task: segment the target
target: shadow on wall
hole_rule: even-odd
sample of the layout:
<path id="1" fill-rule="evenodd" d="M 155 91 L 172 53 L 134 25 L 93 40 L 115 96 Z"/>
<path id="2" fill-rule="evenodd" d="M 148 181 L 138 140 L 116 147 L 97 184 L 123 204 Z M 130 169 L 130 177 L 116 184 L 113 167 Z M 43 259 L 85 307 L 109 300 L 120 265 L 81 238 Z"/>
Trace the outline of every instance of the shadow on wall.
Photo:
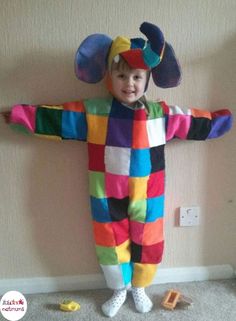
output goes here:
<path id="1" fill-rule="evenodd" d="M 236 224 L 236 183 L 236 172 L 235 168 L 236 152 L 236 145 L 235 141 L 236 131 L 235 120 L 234 126 L 226 135 L 217 139 L 208 140 L 203 142 L 174 140 L 169 142 L 166 149 L 166 161 L 167 165 L 166 174 L 167 179 L 166 190 L 166 224 L 170 230 L 166 243 L 167 252 L 164 256 L 168 261 L 167 266 L 178 260 L 179 266 L 194 265 L 208 266 L 206 265 L 231 264 L 236 268 L 235 246 L 236 242 L 235 228 Z M 191 70 L 192 80 L 191 85 L 202 81 L 195 93 L 207 92 L 207 97 L 200 97 L 199 100 L 206 101 L 205 105 L 195 105 L 196 93 L 194 97 L 185 97 L 192 101 L 193 107 L 212 110 L 229 108 L 236 119 L 236 39 L 233 38 L 212 55 L 191 61 L 187 68 Z M 171 216 L 176 204 L 183 204 L 190 205 L 201 205 L 201 219 L 199 228 L 183 229 L 183 236 L 177 235 L 179 241 L 185 240 L 182 250 L 177 242 L 172 242 L 175 237 L 171 236 L 172 220 Z M 179 226 L 179 208 L 175 208 L 175 227 Z M 180 179 L 178 171 L 173 168 L 182 172 L 184 179 Z M 194 251 L 188 250 L 191 242 Z M 205 81 L 206 91 L 201 89 Z M 187 237 L 193 235 L 193 240 Z M 190 92 L 194 92 L 194 89 L 190 88 Z"/>
<path id="2" fill-rule="evenodd" d="M 32 230 L 32 238 L 35 243 L 37 258 L 32 258 L 33 263 L 39 261 L 44 270 L 48 271 L 48 275 L 71 275 L 91 273 L 95 273 L 98 266 L 94 249 L 90 214 L 87 166 L 87 150 L 86 143 L 73 141 L 56 142 L 33 137 L 19 138 L 14 135 L 8 135 L 4 132 L 2 137 L 12 145 L 22 144 L 23 149 L 25 140 L 31 145 L 32 155 L 30 162 L 29 172 L 25 180 L 28 185 L 27 205 L 28 223 Z M 101 83 L 95 86 L 84 84 L 78 81 L 74 75 L 73 66 L 73 57 L 70 52 L 63 55 L 51 53 L 31 53 L 18 60 L 9 71 L 5 69 L 1 80 L 1 86 L 7 97 L 14 91 L 13 97 L 20 97 L 12 103 L 40 104 L 44 103 L 55 104 L 91 97 L 98 97 L 106 94 Z"/>
<path id="3" fill-rule="evenodd" d="M 235 138 L 236 130 L 234 125 L 230 132 L 219 139 L 208 141 L 205 150 L 207 157 L 205 183 L 204 191 L 205 191 L 205 212 L 202 221 L 205 225 L 202 256 L 203 262 L 207 262 L 208 265 L 213 264 L 231 264 L 236 268 L 235 253 L 235 248 L 234 246 L 236 241 L 235 234 L 236 218 L 235 214 L 236 210 L 236 187 L 235 183 L 236 179 L 235 163 L 236 155 L 236 149 Z M 228 108 L 236 117 L 236 97 L 235 93 L 236 79 L 236 38 L 232 37 L 229 41 L 227 41 L 221 49 L 212 56 L 206 57 L 204 61 L 209 69 L 209 105 L 212 111 L 214 110 Z"/>
<path id="4" fill-rule="evenodd" d="M 206 248 L 206 252 L 212 253 L 213 259 L 217 260 L 217 263 L 227 263 L 232 264 L 236 269 L 235 250 L 235 244 L 236 240 L 235 235 L 236 218 L 235 214 L 236 210 L 236 173 L 235 168 L 236 150 L 235 138 L 236 134 L 235 121 L 233 127 L 225 137 L 221 138 L 219 142 L 215 141 L 210 144 L 208 162 L 208 172 L 212 181 L 207 181 L 208 187 L 208 193 L 207 197 L 213 201 L 208 203 L 207 212 L 211 213 L 211 218 L 210 222 L 212 239 L 208 242 L 208 231 L 205 231 Z M 228 107 L 234 115 L 234 121 L 236 116 L 236 96 L 235 92 L 236 84 L 236 35 L 233 36 L 217 54 L 214 58 L 210 60 L 212 75 L 211 83 L 212 88 L 209 89 L 212 105 L 220 106 L 215 97 L 217 92 L 222 97 L 223 101 L 221 104 L 223 108 Z M 214 221 L 214 213 L 218 212 L 218 219 Z"/>

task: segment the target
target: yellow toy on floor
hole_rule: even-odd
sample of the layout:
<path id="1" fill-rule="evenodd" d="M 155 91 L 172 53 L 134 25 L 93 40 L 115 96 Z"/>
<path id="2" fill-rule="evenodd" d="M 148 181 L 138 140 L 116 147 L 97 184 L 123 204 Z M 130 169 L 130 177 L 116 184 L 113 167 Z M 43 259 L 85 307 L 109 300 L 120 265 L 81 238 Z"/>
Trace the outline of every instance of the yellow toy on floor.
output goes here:
<path id="1" fill-rule="evenodd" d="M 72 312 L 80 310 L 80 304 L 74 301 L 64 300 L 66 301 L 63 301 L 60 305 L 60 310 L 68 312 Z"/>

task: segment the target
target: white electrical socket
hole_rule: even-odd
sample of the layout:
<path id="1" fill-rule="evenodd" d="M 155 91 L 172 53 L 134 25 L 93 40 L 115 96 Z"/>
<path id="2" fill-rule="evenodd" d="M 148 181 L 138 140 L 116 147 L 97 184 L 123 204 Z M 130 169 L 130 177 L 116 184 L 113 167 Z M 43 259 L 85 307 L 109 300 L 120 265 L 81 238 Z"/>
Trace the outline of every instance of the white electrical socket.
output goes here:
<path id="1" fill-rule="evenodd" d="M 198 226 L 200 221 L 200 207 L 195 206 L 193 207 L 180 207 L 179 220 L 179 225 L 182 226 Z"/>

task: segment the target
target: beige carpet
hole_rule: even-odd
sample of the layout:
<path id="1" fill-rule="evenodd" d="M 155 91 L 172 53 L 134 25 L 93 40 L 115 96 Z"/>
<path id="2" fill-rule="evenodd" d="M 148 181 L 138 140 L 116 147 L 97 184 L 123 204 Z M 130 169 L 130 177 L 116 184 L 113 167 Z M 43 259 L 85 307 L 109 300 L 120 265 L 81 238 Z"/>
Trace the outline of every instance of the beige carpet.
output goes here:
<path id="1" fill-rule="evenodd" d="M 146 314 L 140 314 L 135 311 L 134 306 L 130 292 L 128 298 L 124 305 L 118 313 L 112 320 L 117 321 L 137 321 L 141 320 L 156 321 L 236 321 L 236 279 L 222 280 L 202 282 L 180 283 L 176 284 L 156 285 L 149 288 L 147 292 L 154 303 L 154 307 L 152 311 Z M 65 292 L 45 294 L 29 295 L 26 296 L 28 303 L 28 310 L 25 316 L 22 320 L 25 321 L 76 321 L 85 321 L 108 320 L 102 313 L 100 307 L 102 303 L 108 299 L 111 294 L 110 290 L 105 289 L 103 290 L 95 290 L 72 292 Z M 160 303 L 166 291 L 171 288 L 178 289 L 185 295 L 192 298 L 193 304 L 189 309 L 179 306 L 173 311 L 164 310 Z M 65 299 L 77 300 L 81 305 L 81 309 L 76 312 L 63 312 L 59 310 L 58 305 Z"/>

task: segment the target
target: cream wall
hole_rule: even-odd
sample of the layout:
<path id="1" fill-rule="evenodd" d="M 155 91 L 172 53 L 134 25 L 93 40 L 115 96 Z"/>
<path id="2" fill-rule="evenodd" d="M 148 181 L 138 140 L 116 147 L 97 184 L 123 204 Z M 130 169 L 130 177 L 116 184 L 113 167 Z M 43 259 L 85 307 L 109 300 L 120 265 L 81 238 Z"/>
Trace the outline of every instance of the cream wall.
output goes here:
<path id="1" fill-rule="evenodd" d="M 236 21 L 235 16 L 236 4 L 235 0 L 151 0 L 147 1 L 127 0 L 1 0 L 0 23 L 0 109 L 4 110 L 16 103 L 43 103 L 56 104 L 81 98 L 105 96 L 106 91 L 102 82 L 97 85 L 87 85 L 80 82 L 74 77 L 73 66 L 74 54 L 81 41 L 89 34 L 98 32 L 106 33 L 112 37 L 119 35 L 139 36 L 138 27 L 145 20 L 159 25 L 164 32 L 168 41 L 173 45 L 181 63 L 183 71 L 182 83 L 177 89 L 161 90 L 149 84 L 149 99 L 161 98 L 181 106 L 193 106 L 212 110 L 228 106 L 235 115 L 236 105 Z M 71 142 L 55 143 L 13 133 L 1 120 L 0 130 L 0 279 L 9 278 L 87 274 L 100 272 L 95 256 L 88 200 L 88 185 L 86 169 L 87 159 L 85 143 Z M 236 177 L 235 160 L 236 152 L 235 135 L 235 126 L 232 131 L 221 139 L 207 142 L 177 141 L 169 143 L 166 150 L 167 172 L 166 215 L 166 250 L 162 267 L 199 266 L 221 264 L 231 264 L 236 268 L 236 228 L 235 183 Z M 177 207 L 185 205 L 199 205 L 201 209 L 201 226 L 193 228 L 181 228 L 176 226 Z"/>

